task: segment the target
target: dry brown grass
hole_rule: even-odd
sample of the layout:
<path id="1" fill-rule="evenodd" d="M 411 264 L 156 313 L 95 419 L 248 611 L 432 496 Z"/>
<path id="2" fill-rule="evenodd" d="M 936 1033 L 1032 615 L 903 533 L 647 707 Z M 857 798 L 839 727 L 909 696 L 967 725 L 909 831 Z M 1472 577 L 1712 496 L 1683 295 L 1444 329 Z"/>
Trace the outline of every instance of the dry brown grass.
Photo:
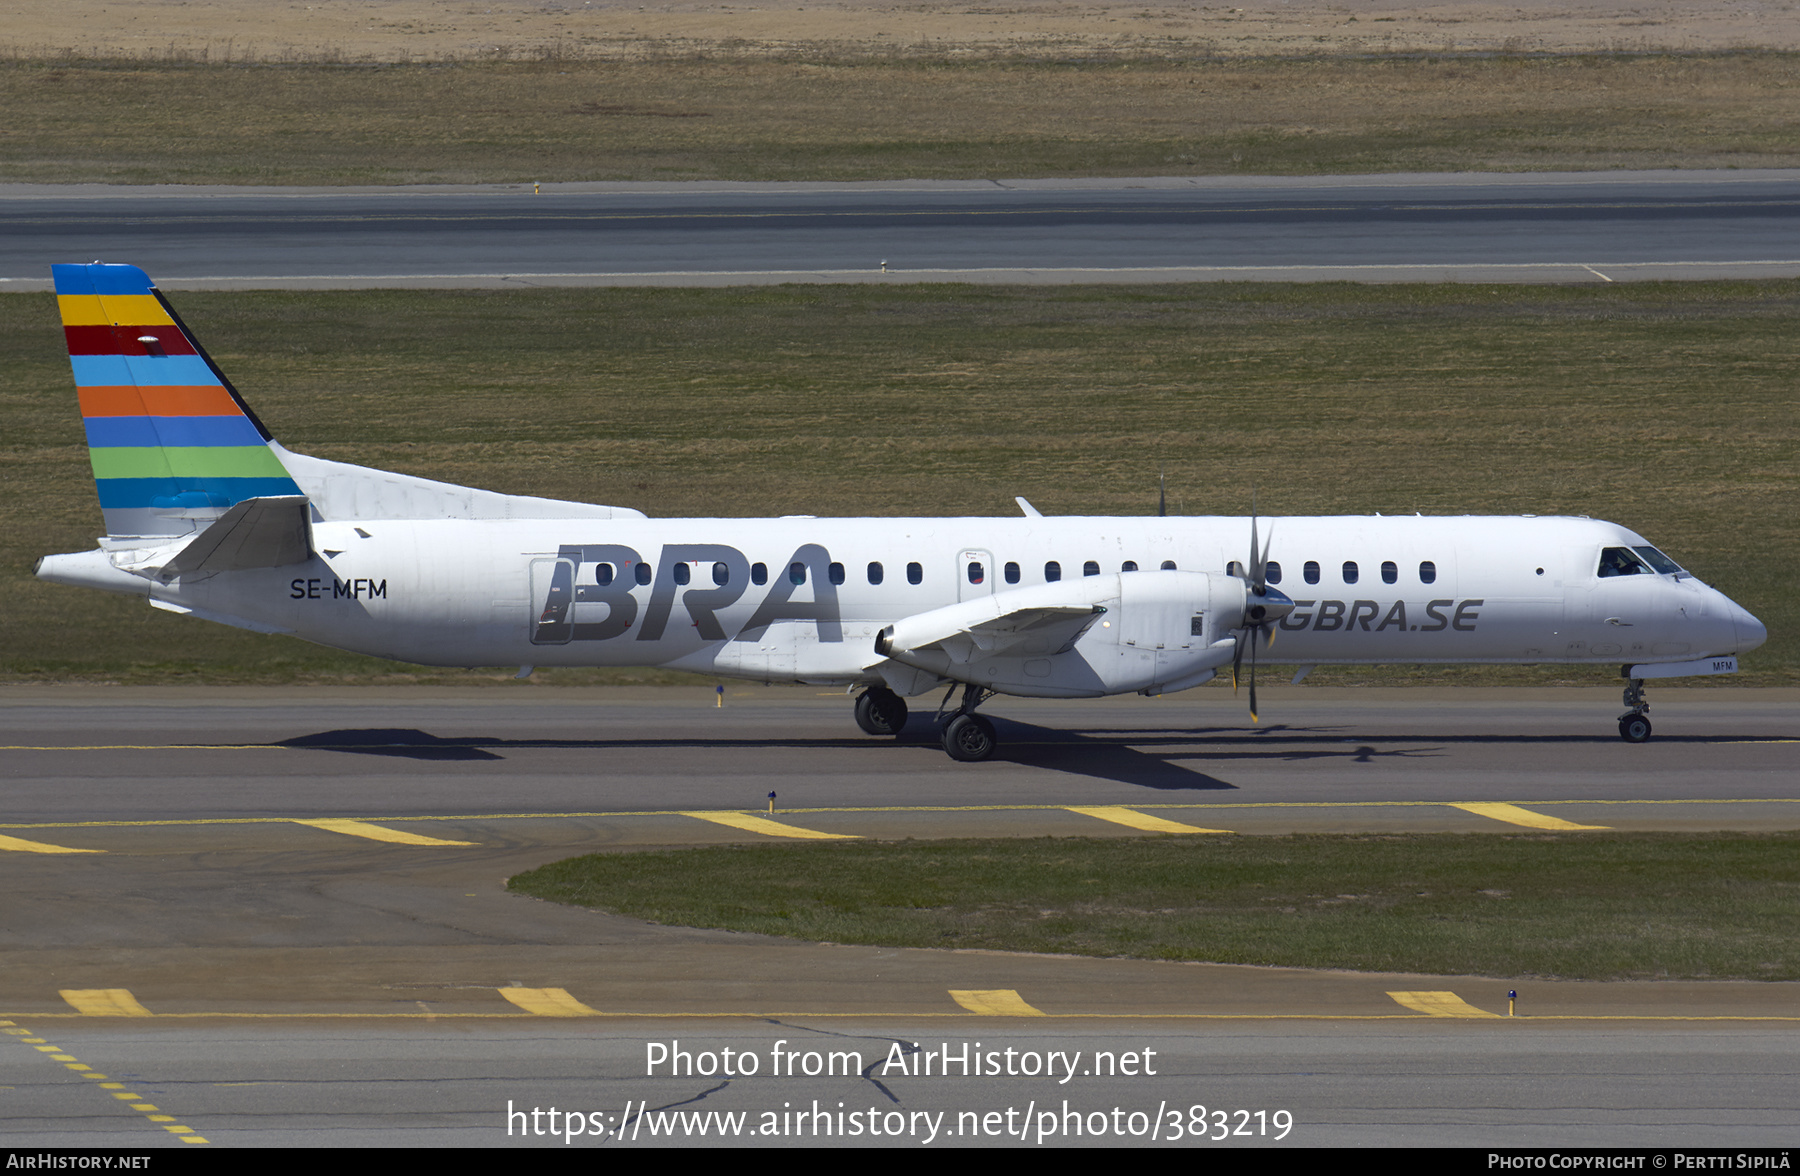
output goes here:
<path id="1" fill-rule="evenodd" d="M 1752 5 L 1704 5 L 1682 0 L 1342 0 L 1294 4 L 1284 0 L 1235 0 L 1230 4 L 1153 4 L 1135 0 L 1011 0 L 1000 6 L 980 0 L 759 0 L 754 4 L 704 0 L 483 0 L 479 5 L 427 0 L 313 0 L 306 4 L 263 0 L 106 0 L 104 7 L 57 0 L 8 0 L 0 48 L 18 56 L 233 62 L 411 62 L 487 60 L 637 60 L 700 56 L 737 59 L 1048 57 L 1194 57 L 1471 51 L 1570 53 L 1800 48 L 1800 7 L 1784 0 Z"/>
<path id="2" fill-rule="evenodd" d="M 1170 174 L 1304 174 L 1418 171 L 1800 166 L 1800 56 L 1750 54 L 1693 57 L 1051 62 L 733 61 L 486 63 L 428 66 L 218 66 L 18 61 L 0 64 L 0 180 L 284 184 L 731 179 L 790 180 Z"/>

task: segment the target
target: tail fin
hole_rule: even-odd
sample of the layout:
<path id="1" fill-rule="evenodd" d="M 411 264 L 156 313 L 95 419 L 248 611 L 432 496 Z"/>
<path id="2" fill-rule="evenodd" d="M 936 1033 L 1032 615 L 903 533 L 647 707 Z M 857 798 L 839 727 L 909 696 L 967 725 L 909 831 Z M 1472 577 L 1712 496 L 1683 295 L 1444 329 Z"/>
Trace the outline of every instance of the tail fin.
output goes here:
<path id="1" fill-rule="evenodd" d="M 114 536 L 180 536 L 205 527 L 235 503 L 250 498 L 302 494 L 271 446 L 270 434 L 183 325 L 142 270 L 130 265 L 53 265 L 54 280 L 107 532 Z"/>

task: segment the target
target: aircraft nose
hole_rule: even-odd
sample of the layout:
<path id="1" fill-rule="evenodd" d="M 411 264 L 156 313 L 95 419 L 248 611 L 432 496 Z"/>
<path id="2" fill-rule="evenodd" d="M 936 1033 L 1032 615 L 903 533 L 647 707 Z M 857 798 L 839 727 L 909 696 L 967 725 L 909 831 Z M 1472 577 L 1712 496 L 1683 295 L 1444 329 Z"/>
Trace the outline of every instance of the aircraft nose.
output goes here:
<path id="1" fill-rule="evenodd" d="M 1730 607 L 1737 641 L 1735 651 L 1741 653 L 1757 648 L 1765 643 L 1767 636 L 1766 627 L 1755 617 L 1735 602 L 1731 602 Z"/>

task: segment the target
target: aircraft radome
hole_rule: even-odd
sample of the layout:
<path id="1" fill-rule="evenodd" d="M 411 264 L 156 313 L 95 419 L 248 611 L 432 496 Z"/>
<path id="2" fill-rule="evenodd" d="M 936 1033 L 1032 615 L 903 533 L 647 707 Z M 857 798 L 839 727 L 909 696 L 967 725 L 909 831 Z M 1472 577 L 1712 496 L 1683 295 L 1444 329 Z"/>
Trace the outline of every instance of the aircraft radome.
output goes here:
<path id="1" fill-rule="evenodd" d="M 650 519 L 637 510 L 501 494 L 304 456 L 279 446 L 140 269 L 125 265 L 56 265 L 55 283 L 107 533 L 96 550 L 43 557 L 36 574 L 49 581 L 145 596 L 154 608 L 382 657 L 442 666 L 654 666 L 754 681 L 841 685 L 856 691 L 855 720 L 870 735 L 897 734 L 907 719 L 906 699 L 945 686 L 940 737 L 950 756 L 973 762 L 993 753 L 994 726 L 975 709 L 993 694 L 1069 698 L 1187 690 L 1249 659 L 1252 715 L 1255 663 L 1530 663 L 1617 665 L 1628 684 L 1618 730 L 1631 743 L 1650 736 L 1644 679 L 1730 672 L 1767 634 L 1757 619 L 1624 526 L 1575 517 L 1045 517 L 1023 500 L 1021 518 Z"/>

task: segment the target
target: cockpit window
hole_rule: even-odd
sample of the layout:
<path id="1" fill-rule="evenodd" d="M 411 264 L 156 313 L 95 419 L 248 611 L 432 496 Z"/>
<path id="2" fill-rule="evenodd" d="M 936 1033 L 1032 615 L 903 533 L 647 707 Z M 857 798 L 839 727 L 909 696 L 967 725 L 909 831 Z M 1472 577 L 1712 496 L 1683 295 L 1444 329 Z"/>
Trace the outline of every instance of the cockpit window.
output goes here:
<path id="1" fill-rule="evenodd" d="M 1633 550 L 1659 574 L 1683 574 L 1684 570 L 1677 564 L 1657 549 L 1651 546 L 1635 546 Z"/>
<path id="2" fill-rule="evenodd" d="M 1623 547 L 1604 548 L 1599 560 L 1598 576 L 1602 578 L 1641 574 L 1651 574 L 1651 568 L 1630 549 Z"/>

